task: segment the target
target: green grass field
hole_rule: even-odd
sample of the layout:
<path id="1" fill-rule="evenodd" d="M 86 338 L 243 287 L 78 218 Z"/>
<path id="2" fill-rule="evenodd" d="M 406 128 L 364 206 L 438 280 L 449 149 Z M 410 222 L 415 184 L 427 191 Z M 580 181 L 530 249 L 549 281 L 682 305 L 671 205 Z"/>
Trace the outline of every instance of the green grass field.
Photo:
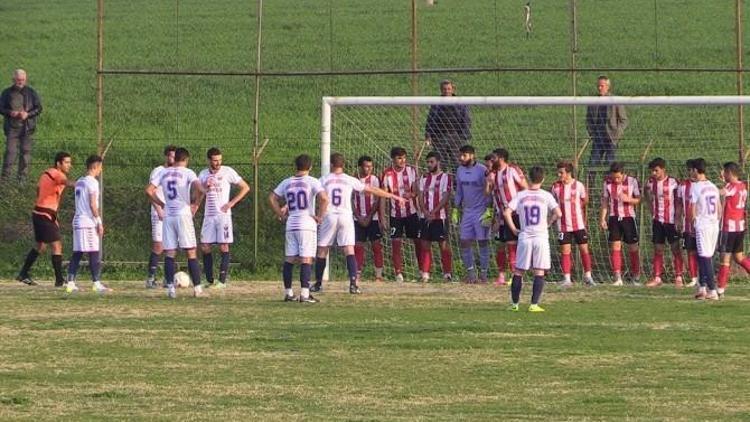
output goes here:
<path id="1" fill-rule="evenodd" d="M 29 288 L 10 282 L 0 284 L 0 336 L 0 419 L 61 420 L 101 419 L 266 420 L 746 420 L 750 417 L 750 371 L 746 361 L 750 340 L 749 287 L 731 287 L 727 299 L 714 303 L 695 303 L 690 289 L 600 288 L 563 291 L 549 285 L 544 300 L 545 314 L 506 312 L 507 290 L 485 286 L 364 284 L 365 294 L 354 297 L 345 292 L 344 283 L 332 283 L 316 305 L 281 302 L 282 289 L 278 282 L 237 282 L 227 292 L 196 300 L 182 290 L 177 300 L 168 301 L 161 291 L 145 291 L 137 282 L 114 282 L 115 293 L 102 298 L 87 290 L 70 298 L 50 287 Z M 521 302 L 528 304 L 528 287 Z"/>

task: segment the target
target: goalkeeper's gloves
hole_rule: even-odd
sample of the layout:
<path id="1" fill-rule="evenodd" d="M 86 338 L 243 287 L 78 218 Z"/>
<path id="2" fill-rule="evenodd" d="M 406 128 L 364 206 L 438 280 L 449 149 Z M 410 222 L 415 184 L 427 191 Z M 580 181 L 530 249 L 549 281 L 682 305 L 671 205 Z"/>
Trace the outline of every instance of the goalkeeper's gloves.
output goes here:
<path id="1" fill-rule="evenodd" d="M 494 211 L 494 207 L 488 207 L 485 211 L 480 218 L 480 222 L 483 227 L 491 227 L 494 219 L 495 214 Z"/>
<path id="2" fill-rule="evenodd" d="M 451 220 L 454 225 L 458 224 L 460 219 L 460 213 L 459 209 L 455 208 L 453 208 L 451 212 Z"/>

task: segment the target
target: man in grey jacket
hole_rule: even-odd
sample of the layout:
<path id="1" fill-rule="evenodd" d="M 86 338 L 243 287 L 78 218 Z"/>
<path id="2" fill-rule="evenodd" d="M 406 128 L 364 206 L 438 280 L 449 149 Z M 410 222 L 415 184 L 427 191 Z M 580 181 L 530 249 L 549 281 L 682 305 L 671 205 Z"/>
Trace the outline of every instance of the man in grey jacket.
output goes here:
<path id="1" fill-rule="evenodd" d="M 589 105 L 587 108 L 586 119 L 587 130 L 592 142 L 592 147 L 589 165 L 608 165 L 615 161 L 615 155 L 618 144 L 628 123 L 628 119 L 624 106 L 620 105 Z M 597 85 L 599 96 L 610 96 L 610 79 L 606 76 L 599 76 Z"/>
<path id="2" fill-rule="evenodd" d="M 19 148 L 21 154 L 18 167 L 18 178 L 23 181 L 28 175 L 31 158 L 31 150 L 33 142 L 33 135 L 36 128 L 37 117 L 42 111 L 41 101 L 37 93 L 28 85 L 26 72 L 22 69 L 16 69 L 13 78 L 14 84 L 3 91 L 0 95 L 0 112 L 4 117 L 4 132 L 6 139 L 6 147 L 1 175 L 3 179 L 8 179 L 13 165 L 17 159 Z"/>

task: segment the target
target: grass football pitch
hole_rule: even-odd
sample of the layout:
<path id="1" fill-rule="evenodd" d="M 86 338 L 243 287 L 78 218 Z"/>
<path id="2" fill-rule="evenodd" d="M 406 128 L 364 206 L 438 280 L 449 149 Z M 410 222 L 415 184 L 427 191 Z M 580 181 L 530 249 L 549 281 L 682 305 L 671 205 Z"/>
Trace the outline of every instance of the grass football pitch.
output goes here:
<path id="1" fill-rule="evenodd" d="M 195 300 L 184 288 L 177 300 L 166 300 L 163 291 L 145 291 L 140 282 L 114 282 L 115 293 L 102 298 L 87 289 L 72 298 L 49 286 L 30 288 L 11 281 L 2 283 L 0 333 L 0 419 L 79 419 L 352 420 L 748 420 L 750 416 L 750 371 L 746 361 L 750 343 L 749 286 L 731 286 L 726 299 L 715 303 L 695 303 L 689 290 L 601 287 L 563 291 L 548 285 L 542 314 L 506 311 L 507 289 L 487 286 L 364 283 L 365 295 L 350 296 L 341 282 L 331 283 L 318 304 L 284 303 L 279 282 L 236 282 L 226 292 Z M 526 285 L 522 302 L 527 304 L 530 291 Z"/>

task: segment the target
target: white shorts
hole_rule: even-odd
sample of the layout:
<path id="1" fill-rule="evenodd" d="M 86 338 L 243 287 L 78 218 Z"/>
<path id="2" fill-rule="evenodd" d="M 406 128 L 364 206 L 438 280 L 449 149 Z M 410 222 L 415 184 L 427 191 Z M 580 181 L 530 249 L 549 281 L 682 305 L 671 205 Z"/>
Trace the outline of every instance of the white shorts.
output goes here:
<path id="1" fill-rule="evenodd" d="M 208 244 L 228 244 L 233 243 L 233 228 L 231 215 L 225 215 L 218 215 L 204 218 L 201 230 L 201 243 Z"/>
<path id="2" fill-rule="evenodd" d="M 719 234 L 719 227 L 718 223 L 707 223 L 703 224 L 696 224 L 695 229 L 696 241 L 698 253 L 698 256 L 708 258 L 713 257 L 715 252 Z"/>
<path id="3" fill-rule="evenodd" d="M 100 249 L 100 238 L 95 227 L 74 227 L 73 232 L 73 252 L 98 252 Z"/>
<path id="4" fill-rule="evenodd" d="M 338 246 L 355 246 L 355 230 L 354 221 L 352 215 L 344 214 L 337 214 L 329 213 L 324 218 L 320 226 L 318 237 L 318 246 L 332 246 L 334 243 L 334 238 Z"/>
<path id="5" fill-rule="evenodd" d="M 152 240 L 152 242 L 162 242 L 163 230 L 163 221 L 159 219 L 158 215 L 151 215 Z"/>
<path id="6" fill-rule="evenodd" d="M 317 249 L 317 233 L 314 231 L 286 231 L 286 237 L 285 256 L 290 257 L 296 257 L 311 258 L 315 257 Z"/>
<path id="7" fill-rule="evenodd" d="M 166 250 L 174 250 L 179 248 L 184 249 L 191 249 L 196 247 L 196 239 L 194 225 L 192 215 L 180 215 L 182 216 L 165 217 L 163 223 L 163 248 Z"/>
<path id="8" fill-rule="evenodd" d="M 534 237 L 528 238 L 521 236 L 518 241 L 516 256 L 516 268 L 525 271 L 533 269 L 546 270 L 551 268 L 550 242 L 548 238 L 540 237 Z"/>

